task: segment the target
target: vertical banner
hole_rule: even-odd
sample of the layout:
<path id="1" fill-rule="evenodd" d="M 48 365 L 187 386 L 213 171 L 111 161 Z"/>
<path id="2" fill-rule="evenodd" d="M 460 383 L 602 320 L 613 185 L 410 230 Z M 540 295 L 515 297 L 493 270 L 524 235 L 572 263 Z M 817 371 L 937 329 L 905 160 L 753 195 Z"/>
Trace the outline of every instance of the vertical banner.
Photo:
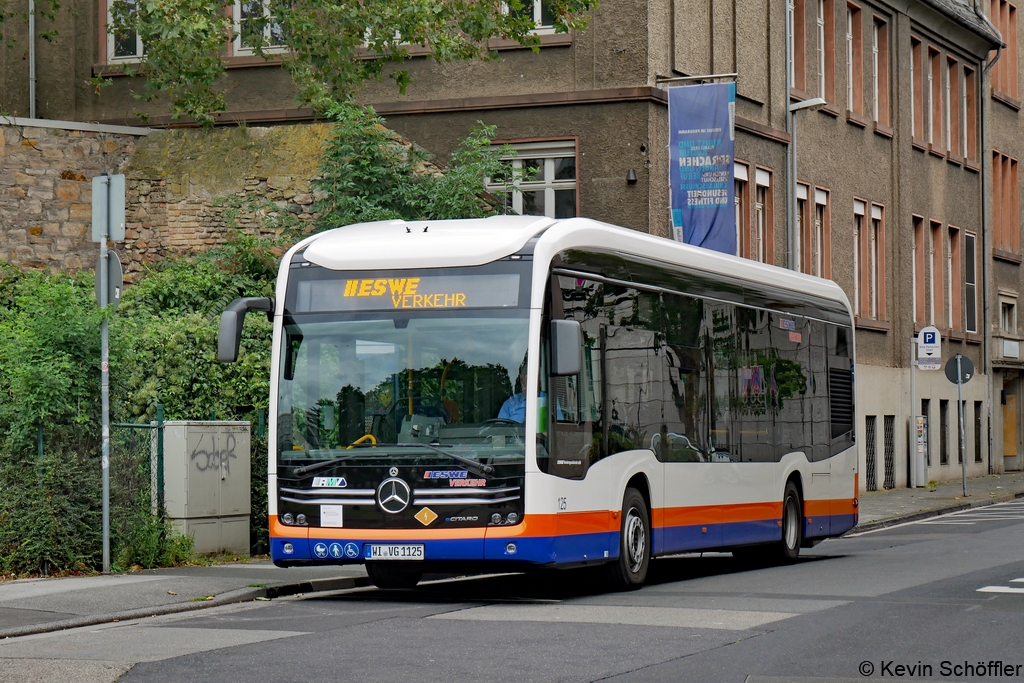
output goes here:
<path id="1" fill-rule="evenodd" d="M 670 189 L 673 236 L 678 241 L 733 255 L 737 255 L 736 220 L 734 198 L 734 147 L 735 83 L 671 87 L 668 92 L 670 141 Z"/>

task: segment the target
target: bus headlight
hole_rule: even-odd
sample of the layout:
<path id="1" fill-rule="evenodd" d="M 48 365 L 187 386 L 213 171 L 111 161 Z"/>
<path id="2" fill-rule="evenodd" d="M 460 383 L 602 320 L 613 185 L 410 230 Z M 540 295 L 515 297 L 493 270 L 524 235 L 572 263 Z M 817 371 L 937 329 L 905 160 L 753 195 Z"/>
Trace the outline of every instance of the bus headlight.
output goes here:
<path id="1" fill-rule="evenodd" d="M 306 515 L 301 513 L 296 516 L 296 520 L 297 524 L 302 525 L 306 525 L 307 521 Z"/>
<path id="2" fill-rule="evenodd" d="M 295 521 L 293 515 L 290 513 L 285 513 L 281 518 L 284 524 L 289 525 L 293 525 Z"/>
<path id="3" fill-rule="evenodd" d="M 497 525 L 497 524 L 501 524 L 502 518 L 500 514 L 501 513 L 493 513 L 491 517 L 491 523 Z"/>
<path id="4" fill-rule="evenodd" d="M 283 546 L 283 552 L 286 554 L 291 554 L 294 552 L 294 548 L 292 544 L 290 543 L 285 543 Z"/>
<path id="5" fill-rule="evenodd" d="M 512 512 L 507 515 L 506 522 L 513 525 L 519 521 L 518 513 Z"/>

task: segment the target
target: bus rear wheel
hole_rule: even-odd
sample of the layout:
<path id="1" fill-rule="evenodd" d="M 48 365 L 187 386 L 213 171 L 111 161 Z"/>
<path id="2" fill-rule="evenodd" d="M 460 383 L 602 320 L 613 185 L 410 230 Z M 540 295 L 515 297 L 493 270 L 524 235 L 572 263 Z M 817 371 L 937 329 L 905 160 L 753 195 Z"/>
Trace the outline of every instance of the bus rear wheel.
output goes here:
<path id="1" fill-rule="evenodd" d="M 775 560 L 782 564 L 794 563 L 798 558 L 803 539 L 802 535 L 804 526 L 803 507 L 799 492 L 794 482 L 791 480 L 787 482 L 783 499 L 782 520 L 782 538 L 775 548 Z"/>
<path id="2" fill-rule="evenodd" d="M 619 557 L 607 566 L 607 577 L 612 585 L 619 589 L 634 590 L 640 588 L 644 583 L 649 567 L 651 554 L 650 550 L 651 536 L 649 516 L 646 504 L 642 496 L 636 489 L 627 488 L 623 499 L 619 540 Z"/>
<path id="3" fill-rule="evenodd" d="M 391 563 L 371 563 L 365 565 L 367 573 L 372 583 L 380 589 L 405 589 L 414 588 L 422 578 L 422 571 L 420 570 Z"/>

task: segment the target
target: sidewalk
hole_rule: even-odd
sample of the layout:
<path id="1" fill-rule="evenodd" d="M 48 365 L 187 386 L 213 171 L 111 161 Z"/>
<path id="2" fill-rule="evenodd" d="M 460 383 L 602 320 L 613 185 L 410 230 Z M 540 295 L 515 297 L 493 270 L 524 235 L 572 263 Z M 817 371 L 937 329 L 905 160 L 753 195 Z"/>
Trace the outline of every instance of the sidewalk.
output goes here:
<path id="1" fill-rule="evenodd" d="M 11 637 L 205 608 L 224 604 L 287 596 L 302 593 L 353 588 L 369 584 L 363 566 L 278 569 L 268 561 L 247 563 L 183 567 L 101 576 L 17 580 L 0 584 L 0 638 Z"/>
<path id="2" fill-rule="evenodd" d="M 354 588 L 369 585 L 363 566 L 280 569 L 263 560 L 259 562 L 149 570 L 128 574 L 54 579 L 31 579 L 0 583 L 0 638 L 19 636 L 205 608 L 225 604 L 314 592 Z M 860 496 L 860 522 L 854 533 L 937 515 L 946 512 L 1011 500 L 1024 496 L 1024 473 L 1014 473 L 968 480 L 968 497 L 963 497 L 961 482 L 943 483 L 931 489 L 898 489 L 865 493 Z"/>
<path id="3" fill-rule="evenodd" d="M 1016 472 L 967 479 L 967 497 L 963 496 L 962 480 L 941 483 L 933 488 L 897 489 L 861 493 L 859 500 L 859 524 L 851 533 L 860 532 L 929 517 L 957 510 L 1003 502 L 1024 496 L 1024 473 Z"/>

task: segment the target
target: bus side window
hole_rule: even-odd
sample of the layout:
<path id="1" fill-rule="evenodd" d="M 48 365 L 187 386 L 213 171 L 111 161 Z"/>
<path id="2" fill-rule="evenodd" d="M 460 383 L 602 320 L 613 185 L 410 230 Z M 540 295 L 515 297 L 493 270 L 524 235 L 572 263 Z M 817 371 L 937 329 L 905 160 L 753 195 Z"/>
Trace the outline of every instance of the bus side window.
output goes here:
<path id="1" fill-rule="evenodd" d="M 831 440 L 831 454 L 835 455 L 852 446 L 854 442 L 854 419 L 853 374 L 852 360 L 849 355 L 850 339 L 852 331 L 849 327 L 827 324 L 827 331 L 829 409 Z"/>
<path id="2" fill-rule="evenodd" d="M 608 322 L 604 305 L 604 285 L 593 281 L 560 275 L 552 278 L 548 306 L 550 319 L 574 319 L 580 321 L 583 333 L 582 370 L 579 376 L 550 378 L 547 386 L 549 415 L 550 451 L 547 463 L 540 463 L 547 473 L 566 478 L 584 478 L 590 464 L 600 459 L 602 452 L 602 438 L 601 347 L 602 331 Z"/>
<path id="3" fill-rule="evenodd" d="M 810 359 L 811 327 L 803 317 L 785 314 L 772 314 L 772 332 L 774 356 L 769 369 L 769 402 L 774 413 L 775 449 L 775 461 L 781 460 L 788 452 L 803 451 L 810 460 L 812 454 L 806 451 L 811 443 L 810 409 L 811 405 L 808 380 Z"/>
<path id="4" fill-rule="evenodd" d="M 738 426 L 736 416 L 738 410 L 737 403 L 745 390 L 748 394 L 761 391 L 761 374 L 753 367 L 743 367 L 739 357 L 739 350 L 735 316 L 736 306 L 729 303 L 706 301 L 705 344 L 709 351 L 708 393 L 710 398 L 708 454 L 711 462 L 735 462 L 739 460 L 739 447 L 736 441 Z"/>
<path id="5" fill-rule="evenodd" d="M 810 338 L 809 342 L 810 360 L 810 385 L 808 393 L 810 403 L 809 418 L 811 425 L 811 441 L 814 450 L 807 454 L 810 460 L 817 461 L 827 459 L 830 455 L 829 406 L 827 362 L 826 324 L 813 319 L 810 323 Z"/>
<path id="6" fill-rule="evenodd" d="M 659 323 L 661 334 L 661 352 L 659 357 L 661 381 L 655 385 L 652 400 L 660 403 L 661 422 L 656 433 L 651 436 L 652 448 L 660 461 L 667 462 L 702 462 L 706 460 L 708 364 L 705 359 L 704 334 L 704 303 L 701 299 L 683 295 L 666 293 L 661 296 L 662 311 Z"/>

